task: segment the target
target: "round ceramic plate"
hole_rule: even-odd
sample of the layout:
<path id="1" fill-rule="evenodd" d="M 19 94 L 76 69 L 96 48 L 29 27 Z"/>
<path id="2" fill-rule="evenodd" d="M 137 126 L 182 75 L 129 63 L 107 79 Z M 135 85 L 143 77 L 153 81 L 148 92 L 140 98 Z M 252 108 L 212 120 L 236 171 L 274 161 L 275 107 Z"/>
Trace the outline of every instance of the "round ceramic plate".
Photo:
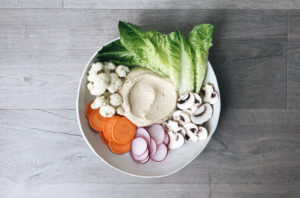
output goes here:
<path id="1" fill-rule="evenodd" d="M 150 161 L 143 165 L 135 162 L 128 153 L 121 155 L 112 153 L 109 149 L 101 140 L 98 134 L 93 131 L 90 127 L 87 119 L 85 116 L 85 108 L 89 101 L 93 100 L 95 96 L 90 95 L 89 91 L 87 88 L 87 74 L 91 65 L 95 60 L 96 52 L 86 65 L 80 80 L 77 98 L 77 114 L 79 127 L 86 142 L 94 153 L 105 162 L 112 167 L 122 172 L 133 176 L 142 177 L 147 177 L 151 178 L 156 177 L 161 177 L 170 175 L 178 171 L 183 168 L 196 158 L 204 149 L 210 140 L 217 126 L 219 118 L 221 106 L 220 100 L 215 104 L 213 106 L 214 111 L 212 117 L 205 125 L 209 133 L 209 137 L 204 141 L 194 143 L 192 142 L 186 143 L 178 149 L 169 151 L 167 158 L 161 162 L 156 162 Z M 205 82 L 203 83 L 209 83 L 213 84 L 216 91 L 220 93 L 216 77 L 211 65 L 208 61 L 208 67 Z M 113 42 L 111 41 L 107 43 Z"/>

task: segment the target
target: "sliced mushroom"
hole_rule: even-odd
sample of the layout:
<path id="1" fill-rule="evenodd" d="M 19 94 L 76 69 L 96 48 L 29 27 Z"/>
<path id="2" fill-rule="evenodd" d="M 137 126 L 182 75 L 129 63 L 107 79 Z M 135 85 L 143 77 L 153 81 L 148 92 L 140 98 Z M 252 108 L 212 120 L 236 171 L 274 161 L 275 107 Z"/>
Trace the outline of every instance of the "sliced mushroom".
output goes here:
<path id="1" fill-rule="evenodd" d="M 179 127 L 178 129 L 178 133 L 182 134 L 184 138 L 185 142 L 189 142 L 190 141 L 190 137 L 187 135 L 186 130 L 184 127 Z"/>
<path id="2" fill-rule="evenodd" d="M 187 123 L 191 122 L 190 117 L 190 115 L 188 113 L 181 110 L 178 110 L 174 112 L 173 115 L 173 120 L 176 121 L 182 126 L 186 123 Z"/>
<path id="3" fill-rule="evenodd" d="M 201 126 L 199 126 L 198 130 L 199 128 L 198 132 L 195 133 L 196 137 L 197 135 L 198 140 L 206 140 L 208 136 L 208 132 L 207 129 Z"/>
<path id="4" fill-rule="evenodd" d="M 190 140 L 194 142 L 196 142 L 198 139 L 196 135 L 195 135 L 197 131 L 198 133 L 198 128 L 195 124 L 191 123 L 188 123 L 184 125 L 185 131 L 186 129 L 186 135 L 189 136 Z"/>
<path id="5" fill-rule="evenodd" d="M 185 109 L 191 108 L 195 101 L 195 97 L 194 94 L 189 92 L 190 93 L 187 93 L 183 95 L 179 98 L 177 103 L 177 107 L 182 110 L 187 110 Z"/>
<path id="6" fill-rule="evenodd" d="M 193 93 L 195 98 L 195 100 L 194 104 L 202 104 L 202 101 L 201 96 L 196 93 Z"/>
<path id="7" fill-rule="evenodd" d="M 217 92 L 215 91 L 214 90 L 213 85 L 209 84 L 207 84 L 201 89 L 204 90 L 205 94 L 204 95 L 204 99 L 203 97 L 204 102 L 207 102 L 211 104 L 215 104 L 218 100 L 219 97 Z"/>
<path id="8" fill-rule="evenodd" d="M 183 135 L 184 137 L 186 134 L 186 132 L 185 128 L 181 127 L 179 127 L 177 132 Z"/>
<path id="9" fill-rule="evenodd" d="M 201 125 L 206 122 L 211 118 L 213 111 L 212 106 L 208 103 L 206 103 L 204 104 L 193 112 L 191 116 L 191 118 L 192 122 L 198 125 Z"/>
<path id="10" fill-rule="evenodd" d="M 178 130 L 178 126 L 179 128 L 178 123 L 177 121 L 169 120 L 167 126 L 167 128 L 171 131 L 177 132 Z"/>
<path id="11" fill-rule="evenodd" d="M 170 138 L 170 143 L 169 141 L 168 148 L 171 149 L 176 149 L 180 147 L 184 144 L 184 138 L 182 134 L 171 131 L 169 131 L 168 134 Z"/>

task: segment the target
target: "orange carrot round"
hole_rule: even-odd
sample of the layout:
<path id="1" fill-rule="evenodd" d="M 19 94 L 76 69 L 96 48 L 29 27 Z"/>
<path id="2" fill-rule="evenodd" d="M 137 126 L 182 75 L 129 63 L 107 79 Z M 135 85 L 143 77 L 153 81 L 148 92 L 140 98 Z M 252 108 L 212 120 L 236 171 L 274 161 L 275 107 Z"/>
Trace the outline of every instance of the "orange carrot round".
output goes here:
<path id="1" fill-rule="evenodd" d="M 121 145 L 116 143 L 113 141 L 109 141 L 109 147 L 111 151 L 117 154 L 123 154 L 129 151 L 131 147 L 131 142 L 130 142 L 126 144 Z"/>
<path id="2" fill-rule="evenodd" d="M 97 131 L 103 131 L 104 126 L 104 122 L 106 119 L 102 116 L 100 115 L 99 110 L 98 108 L 97 110 L 93 110 L 89 117 L 89 123 L 92 129 L 96 130 Z"/>
<path id="3" fill-rule="evenodd" d="M 109 118 L 106 118 L 104 124 L 104 128 L 103 133 L 104 137 L 110 141 L 112 141 L 112 135 L 114 126 L 116 123 L 120 118 L 119 116 L 113 116 Z"/>
<path id="4" fill-rule="evenodd" d="M 108 146 L 109 146 L 109 141 L 104 137 L 103 132 L 99 132 L 100 137 L 104 144 Z"/>
<path id="5" fill-rule="evenodd" d="M 95 110 L 91 108 L 91 104 L 94 102 L 90 101 L 86 107 L 85 112 L 86 117 L 89 119 L 89 117 L 92 112 L 93 111 Z"/>
<path id="6" fill-rule="evenodd" d="M 118 144 L 123 145 L 131 142 L 134 137 L 136 133 L 136 126 L 129 120 L 125 117 L 120 117 L 117 122 L 114 126 L 112 136 L 113 141 L 114 141 Z"/>

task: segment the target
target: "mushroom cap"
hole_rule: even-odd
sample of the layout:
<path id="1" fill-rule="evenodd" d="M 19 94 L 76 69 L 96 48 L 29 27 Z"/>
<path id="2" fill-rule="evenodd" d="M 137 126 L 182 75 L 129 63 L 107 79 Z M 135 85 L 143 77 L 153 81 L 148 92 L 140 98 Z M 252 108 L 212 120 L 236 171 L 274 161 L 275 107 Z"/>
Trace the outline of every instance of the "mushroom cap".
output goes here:
<path id="1" fill-rule="evenodd" d="M 214 90 L 213 85 L 210 84 L 206 84 L 202 89 L 203 89 L 205 93 L 204 96 L 203 101 L 206 102 L 211 103 L 209 104 L 214 104 L 218 101 L 219 97 L 218 93 L 215 91 Z"/>
<path id="2" fill-rule="evenodd" d="M 184 138 L 182 134 L 170 131 L 169 130 L 168 134 L 170 138 L 170 143 L 169 141 L 168 148 L 171 149 L 176 149 L 180 147 L 184 144 Z"/>
<path id="3" fill-rule="evenodd" d="M 185 124 L 186 123 L 187 123 L 191 122 L 190 115 L 188 113 L 181 110 L 178 110 L 174 112 L 173 115 L 173 120 L 178 122 L 181 126 Z"/>
<path id="4" fill-rule="evenodd" d="M 192 122 L 198 125 L 201 125 L 209 120 L 212 116 L 213 111 L 212 106 L 208 103 L 206 103 L 204 104 L 193 112 L 191 118 Z M 204 106 L 204 110 L 203 112 L 203 108 Z"/>
<path id="5" fill-rule="evenodd" d="M 196 93 L 193 93 L 195 98 L 195 100 L 194 104 L 202 104 L 202 99 L 200 95 Z"/>
<path id="6" fill-rule="evenodd" d="M 181 96 L 180 97 L 177 102 L 177 107 L 182 110 L 185 110 L 192 107 L 192 106 L 195 102 L 195 97 L 193 93 L 189 92 Z"/>
<path id="7" fill-rule="evenodd" d="M 181 127 L 179 127 L 177 132 L 183 135 L 184 137 L 186 134 L 186 132 L 185 128 Z"/>
<path id="8" fill-rule="evenodd" d="M 199 139 L 197 140 L 206 140 L 208 136 L 208 132 L 207 129 L 202 126 L 199 126 L 199 129 L 197 133 L 196 134 L 197 138 Z"/>
<path id="9" fill-rule="evenodd" d="M 178 123 L 178 122 L 173 120 L 169 120 L 167 126 L 167 127 L 170 131 L 177 132 L 178 130 L 178 126 L 179 128 Z"/>
<path id="10" fill-rule="evenodd" d="M 198 128 L 194 123 L 188 123 L 184 125 L 185 131 L 186 129 L 186 135 L 184 135 L 189 137 L 188 139 L 186 136 L 187 141 L 189 141 L 189 139 L 194 142 L 198 141 L 197 140 L 197 137 L 195 135 L 196 131 L 197 133 L 199 129 Z"/>

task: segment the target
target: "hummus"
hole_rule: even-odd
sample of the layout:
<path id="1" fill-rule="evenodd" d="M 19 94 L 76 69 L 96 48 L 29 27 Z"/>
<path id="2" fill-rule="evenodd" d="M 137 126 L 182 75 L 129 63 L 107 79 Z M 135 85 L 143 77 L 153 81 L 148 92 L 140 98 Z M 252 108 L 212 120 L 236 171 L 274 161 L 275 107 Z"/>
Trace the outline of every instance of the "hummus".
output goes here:
<path id="1" fill-rule="evenodd" d="M 157 75 L 149 70 L 137 68 L 131 71 L 126 78 L 124 83 L 121 89 L 120 88 L 120 93 L 123 99 L 123 103 L 122 106 L 124 110 L 124 115 L 139 127 L 143 126 L 147 126 L 156 123 L 161 123 L 168 119 L 172 114 L 176 107 L 177 97 L 177 93 L 175 88 L 170 80 Z"/>

